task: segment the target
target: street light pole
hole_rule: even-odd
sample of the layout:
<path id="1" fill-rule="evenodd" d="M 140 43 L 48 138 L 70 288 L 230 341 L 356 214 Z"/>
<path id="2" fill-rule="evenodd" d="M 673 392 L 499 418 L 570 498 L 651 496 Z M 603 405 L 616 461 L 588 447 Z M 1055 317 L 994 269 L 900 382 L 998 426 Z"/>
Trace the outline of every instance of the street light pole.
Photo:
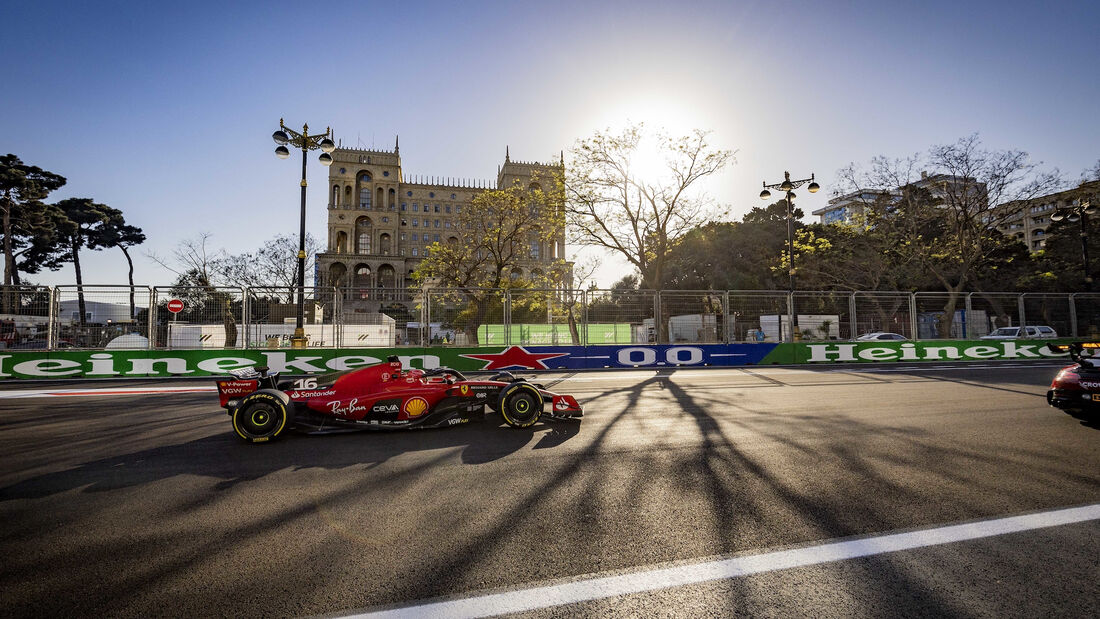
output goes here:
<path id="1" fill-rule="evenodd" d="M 792 190 L 809 182 L 808 191 L 815 194 L 820 188 L 813 175 L 809 178 L 795 181 L 791 181 L 789 172 L 785 171 L 783 183 L 771 184 L 763 183 L 763 189 L 759 195 L 762 200 L 768 200 L 771 196 L 769 189 L 778 189 L 785 192 L 787 229 L 788 266 L 789 286 L 788 322 L 789 330 L 789 341 L 793 341 L 794 322 L 793 297 L 795 276 L 793 244 L 793 200 L 796 196 Z"/>
<path id="2" fill-rule="evenodd" d="M 1080 222 L 1080 233 L 1085 286 L 1086 292 L 1091 292 L 1093 281 L 1090 268 L 1088 246 L 1088 216 L 1100 214 L 1100 208 L 1091 205 L 1091 198 L 1075 200 L 1072 206 L 1061 208 L 1051 215 L 1051 221 L 1058 221 L 1067 220 L 1071 222 Z"/>
<path id="3" fill-rule="evenodd" d="M 330 154 L 336 147 L 330 136 L 332 128 L 327 128 L 323 134 L 308 135 L 308 124 L 303 124 L 303 131 L 300 133 L 285 126 L 283 119 L 280 119 L 280 129 L 272 134 L 273 140 L 279 145 L 275 152 L 278 157 L 284 159 L 289 157 L 288 143 L 302 149 L 302 174 L 300 183 L 301 193 L 299 250 L 297 254 L 297 293 L 296 326 L 291 342 L 292 348 L 306 348 L 307 340 L 304 331 L 304 287 L 305 249 L 307 172 L 307 151 L 318 149 L 323 150 L 318 160 L 326 167 L 331 165 L 333 160 Z"/>

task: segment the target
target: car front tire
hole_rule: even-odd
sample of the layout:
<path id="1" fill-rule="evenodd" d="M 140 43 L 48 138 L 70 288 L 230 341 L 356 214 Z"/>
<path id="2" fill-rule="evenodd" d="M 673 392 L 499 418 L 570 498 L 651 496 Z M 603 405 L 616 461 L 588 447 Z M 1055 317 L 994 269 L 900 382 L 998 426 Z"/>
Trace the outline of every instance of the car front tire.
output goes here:
<path id="1" fill-rule="evenodd" d="M 537 422 L 543 412 L 543 402 L 542 395 L 537 388 L 526 382 L 517 382 L 509 385 L 501 390 L 497 403 L 497 407 L 505 421 L 508 425 L 518 428 L 526 428 Z"/>

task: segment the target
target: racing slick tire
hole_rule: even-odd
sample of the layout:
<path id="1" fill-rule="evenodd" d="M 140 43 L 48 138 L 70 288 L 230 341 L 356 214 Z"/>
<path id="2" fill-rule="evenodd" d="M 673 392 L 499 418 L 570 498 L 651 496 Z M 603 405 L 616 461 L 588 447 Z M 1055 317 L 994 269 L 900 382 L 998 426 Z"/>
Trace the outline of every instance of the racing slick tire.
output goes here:
<path id="1" fill-rule="evenodd" d="M 287 402 L 281 393 L 267 391 L 258 391 L 245 396 L 234 410 L 232 416 L 233 428 L 237 435 L 246 442 L 255 443 L 269 442 L 278 438 L 290 424 L 291 420 Z"/>
<path id="2" fill-rule="evenodd" d="M 517 382 L 509 385 L 501 390 L 497 400 L 496 407 L 500 412 L 505 422 L 512 427 L 521 428 L 526 428 L 537 422 L 543 411 L 543 402 L 542 395 L 537 388 L 527 382 Z"/>

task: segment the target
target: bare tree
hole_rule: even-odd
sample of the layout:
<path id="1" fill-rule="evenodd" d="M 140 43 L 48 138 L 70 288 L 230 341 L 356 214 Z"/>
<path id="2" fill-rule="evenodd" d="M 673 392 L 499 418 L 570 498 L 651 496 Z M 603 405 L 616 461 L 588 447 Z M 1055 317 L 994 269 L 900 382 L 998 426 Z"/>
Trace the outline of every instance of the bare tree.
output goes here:
<path id="1" fill-rule="evenodd" d="M 1084 171 L 1081 176 L 1081 182 L 1100 181 L 1100 159 L 1098 159 L 1094 166 Z"/>
<path id="2" fill-rule="evenodd" d="M 253 287 L 274 287 L 286 293 L 286 303 L 292 303 L 297 286 L 297 267 L 298 237 L 289 235 L 279 235 L 265 243 L 262 247 L 254 252 L 223 256 L 215 265 L 219 277 L 230 285 Z M 306 253 L 305 270 L 307 283 L 311 281 L 315 256 L 322 247 L 312 235 L 307 234 L 305 238 L 305 249 Z"/>
<path id="3" fill-rule="evenodd" d="M 642 125 L 635 125 L 616 135 L 607 130 L 580 141 L 571 151 L 573 162 L 565 177 L 566 209 L 572 240 L 580 244 L 600 247 L 621 255 L 640 273 L 642 288 L 660 287 L 669 255 L 686 233 L 715 216 L 716 211 L 711 200 L 693 188 L 697 182 L 717 172 L 734 160 L 732 151 L 712 148 L 707 140 L 708 132 L 697 130 L 690 136 L 672 138 L 662 133 L 648 134 Z M 640 170 L 644 158 L 657 160 L 653 170 Z M 654 152 L 646 152 L 646 141 L 653 142 Z"/>
<path id="4" fill-rule="evenodd" d="M 185 239 L 179 242 L 169 258 L 152 253 L 145 254 L 153 261 L 177 275 L 174 286 L 182 291 L 189 289 L 199 291 L 190 300 L 191 305 L 203 306 L 207 303 L 213 304 L 223 323 L 225 331 L 225 348 L 232 348 L 236 346 L 237 328 L 232 305 L 233 301 L 232 296 L 217 288 L 223 281 L 220 276 L 228 257 L 224 250 L 208 247 L 212 233 L 201 233 L 197 238 Z"/>
<path id="5" fill-rule="evenodd" d="M 853 166 L 841 171 L 840 177 L 861 195 L 876 195 L 875 203 L 864 204 L 870 225 L 890 230 L 895 237 L 893 245 L 901 259 L 911 261 L 936 280 L 948 294 L 940 336 L 948 335 L 960 294 L 1003 246 L 1005 240 L 998 227 L 1017 216 L 1030 200 L 1055 190 L 1062 182 L 1057 170 L 1043 171 L 1021 150 L 990 151 L 983 148 L 975 133 L 952 144 L 934 146 L 924 155 L 892 160 L 882 157 L 873 158 L 869 171 L 862 171 Z"/>

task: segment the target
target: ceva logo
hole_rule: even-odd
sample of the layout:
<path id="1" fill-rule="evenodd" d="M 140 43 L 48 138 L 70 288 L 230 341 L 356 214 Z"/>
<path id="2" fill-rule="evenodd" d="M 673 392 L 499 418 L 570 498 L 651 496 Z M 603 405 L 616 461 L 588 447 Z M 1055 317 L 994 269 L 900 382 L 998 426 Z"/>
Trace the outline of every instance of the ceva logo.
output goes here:
<path id="1" fill-rule="evenodd" d="M 852 343 L 842 344 L 805 344 L 810 353 L 807 362 L 903 361 L 971 360 L 1063 357 L 1067 353 L 1055 353 L 1048 350 L 1044 343 L 1022 344 L 1015 341 L 1005 341 L 978 345 L 974 345 L 970 342 L 954 343 L 908 343 L 892 346 L 870 345 Z"/>

